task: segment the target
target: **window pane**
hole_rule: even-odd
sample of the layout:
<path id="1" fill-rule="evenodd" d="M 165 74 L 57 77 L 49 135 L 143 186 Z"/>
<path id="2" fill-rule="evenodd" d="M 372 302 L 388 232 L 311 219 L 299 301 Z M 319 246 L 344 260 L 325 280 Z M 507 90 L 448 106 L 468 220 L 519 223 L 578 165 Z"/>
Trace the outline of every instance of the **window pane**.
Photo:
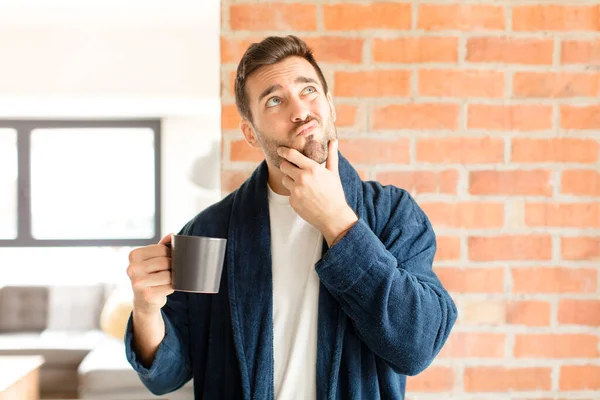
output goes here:
<path id="1" fill-rule="evenodd" d="M 35 129 L 31 135 L 31 176 L 32 236 L 37 239 L 107 239 L 152 238 L 155 233 L 154 221 L 155 213 L 154 134 L 150 128 L 70 128 L 66 129 Z"/>
<path id="2" fill-rule="evenodd" d="M 13 129 L 0 128 L 0 194 L 0 227 L 0 239 L 17 239 L 17 216 L 18 212 L 17 187 L 18 168 L 17 153 L 17 132 Z"/>

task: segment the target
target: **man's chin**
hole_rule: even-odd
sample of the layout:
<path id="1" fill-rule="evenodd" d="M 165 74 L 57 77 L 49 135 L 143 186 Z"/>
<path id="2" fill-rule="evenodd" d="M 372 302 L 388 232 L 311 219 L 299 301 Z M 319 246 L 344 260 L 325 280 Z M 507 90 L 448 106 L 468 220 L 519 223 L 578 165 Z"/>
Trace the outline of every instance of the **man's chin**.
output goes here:
<path id="1" fill-rule="evenodd" d="M 309 158 L 319 164 L 323 164 L 327 159 L 327 152 L 323 153 L 324 152 L 319 152 L 317 153 L 309 153 L 303 154 L 308 158 Z"/>

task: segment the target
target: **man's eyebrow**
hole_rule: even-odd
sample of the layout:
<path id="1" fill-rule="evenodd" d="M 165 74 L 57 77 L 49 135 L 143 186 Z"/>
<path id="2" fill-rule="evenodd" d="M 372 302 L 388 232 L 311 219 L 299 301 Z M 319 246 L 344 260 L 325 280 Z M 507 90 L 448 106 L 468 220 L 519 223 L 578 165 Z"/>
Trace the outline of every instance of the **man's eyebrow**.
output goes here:
<path id="1" fill-rule="evenodd" d="M 283 87 L 279 84 L 273 84 L 264 90 L 260 95 L 258 100 L 259 102 L 265 97 L 277 90 L 282 88 Z"/>
<path id="2" fill-rule="evenodd" d="M 319 83 L 319 82 L 312 78 L 303 76 L 300 76 L 295 79 L 295 83 L 313 83 L 318 85 Z"/>
<path id="3" fill-rule="evenodd" d="M 279 84 L 273 84 L 264 90 L 260 95 L 258 100 L 259 102 L 265 97 L 277 90 L 281 89 L 283 87 Z M 318 81 L 312 78 L 303 76 L 300 76 L 295 79 L 294 83 L 298 84 L 299 83 L 313 83 L 319 85 Z"/>

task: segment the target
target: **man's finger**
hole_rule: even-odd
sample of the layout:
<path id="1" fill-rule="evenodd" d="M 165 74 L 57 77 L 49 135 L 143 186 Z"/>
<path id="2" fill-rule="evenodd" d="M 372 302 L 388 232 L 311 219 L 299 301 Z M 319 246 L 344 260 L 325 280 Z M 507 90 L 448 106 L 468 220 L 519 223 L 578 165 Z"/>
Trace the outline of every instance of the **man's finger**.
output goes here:
<path id="1" fill-rule="evenodd" d="M 282 182 L 282 183 L 286 189 L 287 189 L 291 192 L 293 188 L 294 182 L 290 177 L 286 175 L 286 176 L 283 177 Z"/>
<path id="2" fill-rule="evenodd" d="M 172 241 L 172 237 L 173 233 L 169 233 L 160 240 L 158 244 L 160 244 L 164 245 L 170 243 Z"/>
<path id="3" fill-rule="evenodd" d="M 173 286 L 172 288 L 172 283 L 165 285 L 155 286 L 150 288 L 151 291 L 156 293 L 157 294 L 159 293 L 164 295 L 167 296 L 173 293 L 174 293 Z"/>
<path id="4" fill-rule="evenodd" d="M 170 257 L 156 257 L 142 262 L 143 267 L 144 265 L 143 272 L 147 274 L 163 271 L 170 270 Z"/>
<path id="5" fill-rule="evenodd" d="M 146 275 L 141 281 L 137 282 L 140 287 L 150 287 L 166 285 L 171 284 L 171 271 L 160 271 L 156 272 Z"/>
<path id="6" fill-rule="evenodd" d="M 170 255 L 170 250 L 164 245 L 157 244 L 155 245 L 150 245 L 143 247 L 137 248 L 133 250 L 129 253 L 129 263 L 138 263 L 143 261 L 149 259 L 157 257 L 165 257 Z"/>
<path id="7" fill-rule="evenodd" d="M 289 161 L 297 166 L 301 169 L 307 169 L 314 166 L 316 163 L 315 161 L 305 156 L 298 151 L 294 149 L 286 147 L 280 147 L 276 150 L 280 156 Z"/>
<path id="8" fill-rule="evenodd" d="M 338 167 L 339 160 L 338 157 L 338 139 L 333 139 L 329 143 L 328 157 L 326 161 L 326 168 L 331 171 L 337 173 L 339 172 Z"/>
<path id="9" fill-rule="evenodd" d="M 295 182 L 302 171 L 302 170 L 294 165 L 288 161 L 284 160 L 281 164 L 280 166 L 280 170 L 286 175 L 290 177 L 291 177 Z"/>

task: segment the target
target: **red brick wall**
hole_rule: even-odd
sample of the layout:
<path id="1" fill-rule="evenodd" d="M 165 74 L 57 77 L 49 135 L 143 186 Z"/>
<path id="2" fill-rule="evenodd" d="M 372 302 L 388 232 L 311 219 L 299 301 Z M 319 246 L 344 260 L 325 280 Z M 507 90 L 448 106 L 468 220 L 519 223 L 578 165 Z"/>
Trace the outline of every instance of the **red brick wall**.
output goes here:
<path id="1" fill-rule="evenodd" d="M 441 399 L 452 393 L 455 399 L 475 399 L 474 393 L 488 393 L 487 399 L 525 398 L 580 399 L 600 398 L 600 99 L 600 5 L 596 2 L 479 1 L 475 4 L 423 1 L 360 2 L 322 1 L 288 2 L 222 0 L 222 14 L 223 192 L 229 192 L 241 183 L 262 157 L 247 146 L 238 130 L 232 83 L 237 62 L 248 44 L 270 34 L 296 33 L 312 46 L 330 84 L 339 115 L 340 149 L 366 178 L 400 186 L 412 192 L 434 223 L 439 243 L 435 269 L 457 303 L 461 314 L 453 335 L 434 364 L 420 376 L 409 379 L 409 398 Z"/>

